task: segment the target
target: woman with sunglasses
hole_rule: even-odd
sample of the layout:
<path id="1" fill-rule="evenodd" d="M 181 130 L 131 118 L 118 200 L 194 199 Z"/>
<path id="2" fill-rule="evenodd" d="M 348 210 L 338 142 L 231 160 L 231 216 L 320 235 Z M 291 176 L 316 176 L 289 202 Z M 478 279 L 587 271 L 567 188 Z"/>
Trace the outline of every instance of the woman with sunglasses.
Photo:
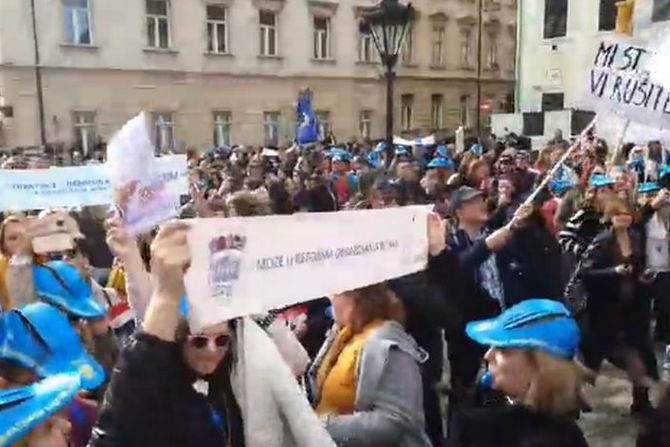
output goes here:
<path id="1" fill-rule="evenodd" d="M 185 293 L 183 280 L 184 270 L 190 259 L 186 239 L 187 228 L 182 224 L 162 227 L 152 245 L 151 272 L 154 289 L 139 331 L 125 348 L 117 365 L 100 412 L 90 445 L 94 447 L 120 446 L 135 447 L 189 446 L 208 447 L 238 447 L 244 445 L 242 420 L 240 410 L 232 393 L 230 375 L 232 366 L 231 339 L 233 332 L 232 324 L 225 322 L 206 327 L 199 333 L 191 334 L 180 310 Z"/>
<path id="2" fill-rule="evenodd" d="M 633 210 L 622 199 L 614 198 L 605 205 L 605 219 L 611 226 L 596 237 L 582 258 L 577 274 L 583 285 L 587 295 L 585 332 L 582 347 L 585 365 L 594 371 L 598 371 L 604 358 L 626 371 L 633 385 L 633 401 L 630 412 L 634 415 L 646 415 L 652 408 L 648 394 L 651 379 L 658 380 L 657 364 L 650 335 L 651 304 L 648 274 L 645 267 L 645 249 L 639 232 L 633 228 Z"/>

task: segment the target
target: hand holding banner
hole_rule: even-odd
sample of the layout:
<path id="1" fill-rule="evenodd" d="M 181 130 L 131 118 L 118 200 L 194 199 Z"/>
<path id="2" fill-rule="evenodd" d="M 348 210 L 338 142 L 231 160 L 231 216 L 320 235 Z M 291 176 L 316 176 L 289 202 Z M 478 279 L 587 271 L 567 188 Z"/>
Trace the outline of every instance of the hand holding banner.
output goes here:
<path id="1" fill-rule="evenodd" d="M 191 255 L 191 264 L 185 276 L 185 285 L 190 305 L 189 316 L 192 330 L 240 316 L 258 313 L 353 289 L 422 270 L 427 263 L 427 218 L 430 208 L 425 205 L 390 209 L 240 218 L 228 218 L 196 219 L 189 222 L 188 242 Z"/>

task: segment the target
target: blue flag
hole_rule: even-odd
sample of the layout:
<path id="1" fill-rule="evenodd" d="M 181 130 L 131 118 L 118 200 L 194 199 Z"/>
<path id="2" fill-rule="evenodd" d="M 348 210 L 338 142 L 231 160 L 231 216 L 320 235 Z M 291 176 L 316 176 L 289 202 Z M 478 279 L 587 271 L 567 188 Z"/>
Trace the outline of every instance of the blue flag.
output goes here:
<path id="1" fill-rule="evenodd" d="M 307 145 L 316 143 L 320 140 L 319 121 L 312 107 L 312 92 L 308 89 L 300 92 L 298 97 L 297 108 L 298 125 L 296 133 L 296 142 L 300 145 Z"/>

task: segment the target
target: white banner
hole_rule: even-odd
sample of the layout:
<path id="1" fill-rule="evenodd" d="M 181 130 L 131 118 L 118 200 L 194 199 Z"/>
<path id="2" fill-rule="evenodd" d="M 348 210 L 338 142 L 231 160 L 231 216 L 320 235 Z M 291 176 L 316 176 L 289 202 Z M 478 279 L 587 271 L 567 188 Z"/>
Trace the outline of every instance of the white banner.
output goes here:
<path id="1" fill-rule="evenodd" d="M 651 50 L 622 38 L 606 37 L 600 41 L 592 63 L 587 82 L 587 91 L 583 101 L 585 108 L 591 108 L 600 113 L 607 111 L 620 115 L 634 122 L 638 122 L 654 128 L 670 128 L 670 91 L 650 79 L 647 65 L 652 54 Z"/>
<path id="2" fill-rule="evenodd" d="M 394 145 L 413 146 L 427 146 L 434 145 L 436 140 L 434 134 L 429 136 L 412 140 L 408 140 L 394 135 L 393 142 Z"/>
<path id="3" fill-rule="evenodd" d="M 108 172 L 106 165 L 88 165 L 84 166 L 29 170 L 0 170 L 0 210 L 4 211 L 11 210 L 15 211 L 61 207 L 65 208 L 112 204 L 113 193 Z M 188 183 L 186 159 L 186 155 L 172 155 L 157 159 L 161 177 L 166 180 L 171 191 L 178 194 L 188 193 Z"/>
<path id="4" fill-rule="evenodd" d="M 188 240 L 193 262 L 185 275 L 185 284 L 190 305 L 189 320 L 192 330 L 244 315 L 254 314 L 361 287 L 425 269 L 427 259 L 427 217 L 431 209 L 425 205 L 377 210 L 371 210 L 223 219 L 219 218 L 190 220 Z"/>

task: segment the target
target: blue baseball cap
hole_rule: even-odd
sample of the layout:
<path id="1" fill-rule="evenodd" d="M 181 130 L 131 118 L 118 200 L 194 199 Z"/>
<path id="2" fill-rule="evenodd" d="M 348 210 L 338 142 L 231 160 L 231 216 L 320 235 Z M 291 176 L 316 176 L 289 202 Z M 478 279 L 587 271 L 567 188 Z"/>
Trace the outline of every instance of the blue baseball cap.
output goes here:
<path id="1" fill-rule="evenodd" d="M 496 318 L 468 323 L 466 327 L 466 332 L 468 336 L 479 344 L 496 348 L 510 348 L 534 350 L 538 350 L 550 355 L 565 359 L 572 359 L 577 354 L 580 338 L 579 329 L 570 312 L 564 305 L 556 301 L 545 299 L 534 299 L 525 301 L 508 309 Z"/>
<path id="2" fill-rule="evenodd" d="M 613 186 L 616 184 L 615 180 L 609 176 L 605 174 L 593 174 L 589 180 L 589 186 L 596 188 L 599 188 Z"/>
<path id="3" fill-rule="evenodd" d="M 105 371 L 86 351 L 78 334 L 72 326 L 66 315 L 54 307 L 45 303 L 34 303 L 18 309 L 14 309 L 4 314 L 0 319 L 0 358 L 10 359 L 35 372 L 41 377 L 45 377 L 66 372 L 77 372 L 81 377 L 82 387 L 87 390 L 95 390 L 105 381 Z"/>
<path id="4" fill-rule="evenodd" d="M 34 288 L 37 296 L 42 300 L 63 309 L 67 313 L 78 318 L 95 319 L 106 317 L 106 310 L 97 302 L 90 284 L 85 280 L 74 266 L 64 261 L 53 261 L 43 265 L 37 265 L 33 267 Z"/>
<path id="5" fill-rule="evenodd" d="M 35 428 L 60 411 L 70 403 L 80 389 L 80 378 L 78 374 L 72 373 L 65 373 L 49 377 L 29 386 L 13 389 L 0 391 L 0 446 L 12 445 L 22 440 Z"/>
<path id="6" fill-rule="evenodd" d="M 440 168 L 454 170 L 455 166 L 452 160 L 447 158 L 439 157 L 430 161 L 427 166 L 427 169 L 435 169 Z"/>
<path id="7" fill-rule="evenodd" d="M 377 153 L 382 152 L 386 150 L 386 144 L 385 142 L 381 142 L 377 144 L 373 150 L 374 153 Z"/>
<path id="8" fill-rule="evenodd" d="M 474 153 L 475 155 L 479 156 L 483 155 L 484 151 L 484 149 L 483 145 L 479 144 L 473 144 L 470 148 L 470 152 Z"/>
<path id="9" fill-rule="evenodd" d="M 661 187 L 657 182 L 644 182 L 639 185 L 638 189 L 638 193 L 642 194 L 646 194 L 653 193 L 660 191 Z"/>
<path id="10" fill-rule="evenodd" d="M 400 156 L 409 156 L 410 154 L 408 150 L 405 146 L 397 146 L 395 149 L 395 155 Z"/>
<path id="11" fill-rule="evenodd" d="M 561 179 L 557 180 L 550 181 L 550 188 L 552 192 L 557 193 L 563 193 L 568 190 L 574 187 L 575 185 L 571 180 L 565 179 Z"/>

